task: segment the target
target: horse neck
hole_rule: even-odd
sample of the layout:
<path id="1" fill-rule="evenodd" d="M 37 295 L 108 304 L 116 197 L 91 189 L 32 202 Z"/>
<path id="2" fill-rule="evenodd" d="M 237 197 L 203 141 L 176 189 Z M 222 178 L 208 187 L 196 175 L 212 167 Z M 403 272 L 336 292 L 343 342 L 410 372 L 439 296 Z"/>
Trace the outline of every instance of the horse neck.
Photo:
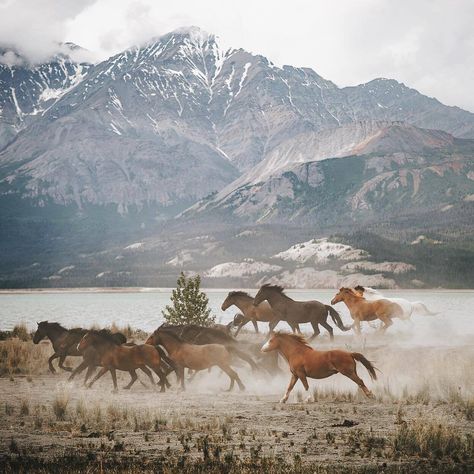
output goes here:
<path id="1" fill-rule="evenodd" d="M 45 331 L 47 336 L 51 341 L 54 344 L 55 341 L 65 333 L 68 331 L 66 329 L 59 326 L 49 326 Z"/>
<path id="2" fill-rule="evenodd" d="M 179 342 L 176 338 L 165 333 L 161 333 L 161 338 L 166 349 L 170 354 L 178 350 L 185 343 Z"/>
<path id="3" fill-rule="evenodd" d="M 286 297 L 279 293 L 275 292 L 272 292 L 268 294 L 267 300 L 270 305 L 273 309 L 278 309 L 279 306 L 285 303 L 284 299 L 287 299 Z M 288 299 L 290 302 L 291 300 L 288 297 Z"/>
<path id="4" fill-rule="evenodd" d="M 243 312 L 247 312 L 253 305 L 253 298 L 249 296 L 242 296 L 234 298 L 234 305 L 238 308 Z"/>
<path id="5" fill-rule="evenodd" d="M 285 339 L 280 339 L 279 351 L 280 351 L 285 358 L 286 358 L 288 362 L 293 355 L 301 353 L 302 349 L 302 344 L 291 342 Z M 307 348 L 306 346 L 303 347 Z"/>
<path id="6" fill-rule="evenodd" d="M 358 298 L 354 295 L 345 295 L 344 299 L 343 300 L 346 305 L 349 309 L 357 307 L 362 300 L 362 298 Z"/>

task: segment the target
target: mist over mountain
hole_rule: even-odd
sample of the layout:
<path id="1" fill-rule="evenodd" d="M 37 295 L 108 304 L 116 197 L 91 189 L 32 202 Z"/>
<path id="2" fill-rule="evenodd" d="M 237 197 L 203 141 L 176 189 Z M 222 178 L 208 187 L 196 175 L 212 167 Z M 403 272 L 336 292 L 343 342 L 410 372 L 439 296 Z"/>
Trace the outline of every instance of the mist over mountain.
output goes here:
<path id="1" fill-rule="evenodd" d="M 215 36 L 194 27 L 175 31 L 123 52 L 98 64 L 78 63 L 65 53 L 44 64 L 28 65 L 13 51 L 1 50 L 0 75 L 0 204 L 2 253 L 0 278 L 7 284 L 29 278 L 32 284 L 98 284 L 96 275 L 103 273 L 119 284 L 160 284 L 161 275 L 172 274 L 187 261 L 192 270 L 203 271 L 227 258 L 238 259 L 251 256 L 249 250 L 233 244 L 230 236 L 246 230 L 267 235 L 263 225 L 294 226 L 287 236 L 275 239 L 275 253 L 296 242 L 298 233 L 319 238 L 336 231 L 346 234 L 358 226 L 369 226 L 374 233 L 386 237 L 382 224 L 387 222 L 407 239 L 435 228 L 446 242 L 458 241 L 472 212 L 474 191 L 474 115 L 457 107 L 448 107 L 392 79 L 376 79 L 360 86 L 340 88 L 308 68 L 277 67 L 267 58 L 238 49 L 223 49 Z M 144 244 L 120 254 L 115 249 L 136 243 Z M 56 275 L 52 269 L 62 265 L 75 268 Z M 192 256 L 197 252 L 212 254 L 206 261 Z M 80 274 L 64 283 L 64 275 L 80 270 Z M 146 274 L 143 258 L 155 269 Z M 13 270 L 14 260 L 21 264 Z"/>

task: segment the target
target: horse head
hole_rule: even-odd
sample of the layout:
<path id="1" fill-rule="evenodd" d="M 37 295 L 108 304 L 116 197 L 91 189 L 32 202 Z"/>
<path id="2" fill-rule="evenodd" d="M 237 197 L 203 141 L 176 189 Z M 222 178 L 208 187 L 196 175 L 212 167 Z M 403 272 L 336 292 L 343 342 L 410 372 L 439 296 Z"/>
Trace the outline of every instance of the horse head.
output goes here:
<path id="1" fill-rule="evenodd" d="M 34 335 L 33 338 L 33 342 L 34 344 L 38 344 L 41 340 L 47 337 L 47 333 L 48 321 L 43 321 L 41 322 L 37 322 L 37 330 Z"/>
<path id="2" fill-rule="evenodd" d="M 344 301 L 347 294 L 351 291 L 349 288 L 341 287 L 338 292 L 333 298 L 331 301 L 331 305 L 335 305 L 337 303 Z"/>

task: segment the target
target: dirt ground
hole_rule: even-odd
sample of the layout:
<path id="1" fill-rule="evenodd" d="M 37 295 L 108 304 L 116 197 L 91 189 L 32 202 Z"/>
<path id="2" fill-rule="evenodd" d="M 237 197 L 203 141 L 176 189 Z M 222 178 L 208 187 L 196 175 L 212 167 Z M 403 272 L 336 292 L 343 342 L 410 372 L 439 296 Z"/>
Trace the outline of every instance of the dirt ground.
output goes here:
<path id="1" fill-rule="evenodd" d="M 289 380 L 288 370 L 281 360 L 282 374 L 277 376 L 254 373 L 243 367 L 236 367 L 248 389 L 244 392 L 224 392 L 229 380 L 216 369 L 198 374 L 184 392 L 178 391 L 174 376 L 170 376 L 173 387 L 164 394 L 137 382 L 130 391 L 113 392 L 109 373 L 90 389 L 83 388 L 81 377 L 69 384 L 65 371 L 52 375 L 41 369 L 38 374 L 0 376 L 0 467 L 13 471 L 42 469 L 46 472 L 76 470 L 100 471 L 105 467 L 118 471 L 150 470 L 176 472 L 235 471 L 300 472 L 471 472 L 474 467 L 474 420 L 473 387 L 474 349 L 468 346 L 453 348 L 387 348 L 383 339 L 369 344 L 365 340 L 359 348 L 381 369 L 379 380 L 372 383 L 362 365 L 358 372 L 377 396 L 375 400 L 366 399 L 352 382 L 339 375 L 326 380 L 312 382 L 312 402 L 303 403 L 303 387 L 298 383 L 287 405 L 278 404 Z M 353 340 L 340 336 L 339 346 L 353 350 Z M 128 374 L 121 373 L 118 381 L 121 388 L 128 382 Z M 74 366 L 79 359 L 69 358 L 69 363 Z"/>

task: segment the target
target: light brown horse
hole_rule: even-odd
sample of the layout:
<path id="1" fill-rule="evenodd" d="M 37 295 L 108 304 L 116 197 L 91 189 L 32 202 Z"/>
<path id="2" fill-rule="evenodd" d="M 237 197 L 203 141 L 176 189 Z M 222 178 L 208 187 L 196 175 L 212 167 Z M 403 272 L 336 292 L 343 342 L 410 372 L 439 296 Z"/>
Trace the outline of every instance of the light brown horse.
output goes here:
<path id="1" fill-rule="evenodd" d="M 258 322 L 266 322 L 270 323 L 277 319 L 270 305 L 267 301 L 264 301 L 257 306 L 253 306 L 254 298 L 244 291 L 231 291 L 228 294 L 221 307 L 222 311 L 226 311 L 230 306 L 234 305 L 244 314 L 242 315 L 238 314 L 234 317 L 233 324 L 237 329 L 235 336 L 236 337 L 240 331 L 247 323 L 251 321 L 255 329 L 255 333 L 259 333 Z"/>
<path id="2" fill-rule="evenodd" d="M 319 351 L 311 348 L 305 338 L 301 335 L 280 333 L 275 333 L 263 346 L 261 350 L 265 352 L 277 350 L 288 361 L 292 375 L 284 397 L 280 401 L 280 403 L 285 403 L 298 379 L 300 379 L 307 393 L 309 389 L 307 377 L 318 379 L 323 379 L 338 373 L 342 374 L 354 381 L 363 391 L 366 396 L 370 398 L 374 397 L 372 393 L 365 385 L 362 379 L 358 377 L 356 370 L 356 361 L 361 362 L 365 366 L 373 380 L 376 380 L 375 367 L 360 353 L 339 350 Z"/>
<path id="3" fill-rule="evenodd" d="M 379 319 L 383 322 L 381 329 L 384 331 L 393 324 L 392 319 L 396 317 L 403 318 L 404 313 L 401 307 L 397 304 L 385 299 L 381 299 L 373 301 L 369 301 L 352 289 L 342 287 L 331 301 L 332 306 L 339 302 L 344 302 L 349 310 L 354 323 L 353 327 L 356 333 L 360 334 L 360 325 L 361 321 L 371 321 Z"/>
<path id="4" fill-rule="evenodd" d="M 231 355 L 225 346 L 218 344 L 207 344 L 199 345 L 187 343 L 174 333 L 164 327 L 158 329 L 147 339 L 146 344 L 150 344 L 153 346 L 161 345 L 165 348 L 176 367 L 176 371 L 178 379 L 181 383 L 181 388 L 185 391 L 184 378 L 184 369 L 187 368 L 197 371 L 206 369 L 217 366 L 229 376 L 230 380 L 230 385 L 227 391 L 231 391 L 234 386 L 234 382 L 237 382 L 240 390 L 244 390 L 245 388 L 238 375 L 230 366 L 231 360 Z"/>
<path id="5" fill-rule="evenodd" d="M 116 370 L 129 372 L 132 378 L 131 382 L 123 389 L 129 389 L 137 379 L 136 369 L 140 368 L 143 371 L 148 375 L 152 383 L 154 383 L 149 367 L 156 373 L 160 380 L 161 390 L 164 393 L 166 385 L 170 386 L 161 368 L 161 360 L 159 352 L 152 346 L 145 344 L 130 346 L 126 346 L 119 343 L 112 333 L 106 330 L 89 330 L 83 337 L 77 346 L 78 351 L 84 352 L 88 347 L 94 347 L 98 353 L 100 358 L 98 365 L 102 367 L 88 386 L 89 388 L 101 377 L 110 370 L 114 387 L 114 391 L 118 391 L 116 374 Z"/>

